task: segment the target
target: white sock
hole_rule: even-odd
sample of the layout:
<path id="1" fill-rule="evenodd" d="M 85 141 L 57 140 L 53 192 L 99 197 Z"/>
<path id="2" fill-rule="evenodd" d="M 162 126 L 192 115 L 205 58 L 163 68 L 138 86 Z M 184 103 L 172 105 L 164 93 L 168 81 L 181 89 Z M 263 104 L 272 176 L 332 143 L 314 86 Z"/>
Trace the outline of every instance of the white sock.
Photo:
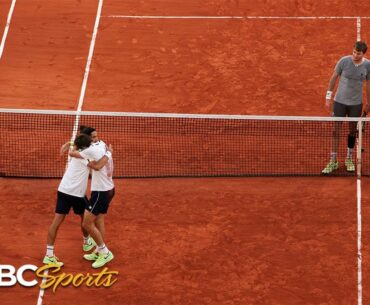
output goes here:
<path id="1" fill-rule="evenodd" d="M 102 245 L 98 247 L 98 251 L 99 253 L 108 254 L 109 252 L 109 250 L 105 244 Z"/>
<path id="2" fill-rule="evenodd" d="M 337 158 L 337 153 L 336 152 L 332 152 L 331 155 L 331 161 L 336 162 Z"/>
<path id="3" fill-rule="evenodd" d="M 46 257 L 47 256 L 51 257 L 54 256 L 54 245 L 47 245 Z"/>
<path id="4" fill-rule="evenodd" d="M 88 237 L 83 236 L 83 242 L 84 244 L 88 244 L 88 241 L 90 237 L 90 235 L 86 236 Z"/>
<path id="5" fill-rule="evenodd" d="M 348 148 L 347 146 L 347 158 L 352 159 L 352 153 L 353 149 L 352 148 Z"/>

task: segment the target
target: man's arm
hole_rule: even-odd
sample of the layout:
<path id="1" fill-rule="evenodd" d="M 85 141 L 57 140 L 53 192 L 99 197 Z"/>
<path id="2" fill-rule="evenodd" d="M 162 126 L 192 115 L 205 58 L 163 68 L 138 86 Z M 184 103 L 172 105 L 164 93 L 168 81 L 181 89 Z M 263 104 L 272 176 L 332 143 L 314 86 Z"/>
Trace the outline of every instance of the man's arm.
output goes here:
<path id="1" fill-rule="evenodd" d="M 68 153 L 70 157 L 73 157 L 83 159 L 83 158 L 80 153 L 76 150 L 70 150 Z"/>
<path id="2" fill-rule="evenodd" d="M 333 91 L 337 80 L 339 76 L 339 74 L 335 71 L 334 71 L 330 79 L 328 88 L 326 96 L 326 105 L 329 109 L 332 96 Z"/>
<path id="3" fill-rule="evenodd" d="M 105 166 L 111 157 L 112 155 L 110 151 L 107 151 L 105 155 L 100 159 L 97 161 L 90 161 L 87 166 L 95 170 L 99 170 Z"/>
<path id="4" fill-rule="evenodd" d="M 61 156 L 70 149 L 71 146 L 73 146 L 73 143 L 69 141 L 65 143 L 61 146 L 60 153 Z"/>

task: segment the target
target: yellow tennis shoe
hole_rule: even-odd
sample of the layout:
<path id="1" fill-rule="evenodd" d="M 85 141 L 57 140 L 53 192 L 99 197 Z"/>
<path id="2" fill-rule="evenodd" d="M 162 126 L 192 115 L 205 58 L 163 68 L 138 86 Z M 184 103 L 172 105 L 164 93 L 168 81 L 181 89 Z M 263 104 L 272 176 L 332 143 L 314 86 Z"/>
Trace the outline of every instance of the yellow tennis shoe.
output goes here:
<path id="1" fill-rule="evenodd" d="M 323 174 L 329 174 L 333 172 L 333 171 L 338 169 L 339 168 L 339 164 L 338 161 L 333 161 L 331 160 L 322 171 Z"/>
<path id="2" fill-rule="evenodd" d="M 98 253 L 96 252 L 91 252 L 93 253 L 83 255 L 83 257 L 85 260 L 92 261 L 96 261 L 99 257 Z"/>
<path id="3" fill-rule="evenodd" d="M 346 158 L 345 162 L 346 170 L 349 172 L 354 172 L 355 170 L 355 166 L 351 158 Z"/>
<path id="4" fill-rule="evenodd" d="M 92 265 L 93 268 L 99 268 L 103 266 L 112 260 L 113 260 L 114 256 L 112 252 L 110 250 L 107 254 L 101 253 L 99 253 L 99 255 L 97 259 Z"/>
<path id="5" fill-rule="evenodd" d="M 45 256 L 43 260 L 43 263 L 46 264 L 54 264 L 60 266 L 58 267 L 62 267 L 64 265 L 62 261 L 61 263 L 58 258 L 54 255 L 55 256 Z"/>
<path id="6" fill-rule="evenodd" d="M 90 251 L 92 249 L 96 246 L 96 243 L 93 238 L 89 237 L 86 244 L 85 242 L 83 245 L 83 251 L 86 252 Z"/>

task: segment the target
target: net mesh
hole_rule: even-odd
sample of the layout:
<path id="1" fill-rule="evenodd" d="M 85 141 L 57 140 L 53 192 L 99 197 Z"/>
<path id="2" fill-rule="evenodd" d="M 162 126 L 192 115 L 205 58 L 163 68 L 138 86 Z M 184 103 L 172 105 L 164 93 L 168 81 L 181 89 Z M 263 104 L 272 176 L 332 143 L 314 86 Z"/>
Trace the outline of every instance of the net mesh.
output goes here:
<path id="1" fill-rule="evenodd" d="M 97 129 L 99 138 L 113 145 L 114 177 L 136 178 L 143 177 L 196 177 L 229 176 L 319 176 L 329 159 L 332 148 L 332 136 L 335 124 L 339 126 L 339 145 L 338 158 L 341 167 L 330 175 L 356 175 L 347 172 L 344 165 L 347 149 L 347 138 L 350 122 L 346 119 L 339 123 L 330 118 L 268 117 L 235 116 L 166 115 L 146 114 L 80 112 L 79 125 L 91 126 Z M 0 166 L 0 177 L 48 177 L 53 178 L 62 177 L 67 161 L 66 156 L 60 156 L 59 151 L 62 144 L 69 140 L 76 122 L 76 112 L 35 112 L 19 111 L 13 112 L 3 110 L 0 114 L 1 159 Z M 370 161 L 365 150 L 370 148 L 370 130 L 363 132 L 362 175 L 370 175 Z M 353 150 L 353 160 L 356 161 L 356 149 Z"/>

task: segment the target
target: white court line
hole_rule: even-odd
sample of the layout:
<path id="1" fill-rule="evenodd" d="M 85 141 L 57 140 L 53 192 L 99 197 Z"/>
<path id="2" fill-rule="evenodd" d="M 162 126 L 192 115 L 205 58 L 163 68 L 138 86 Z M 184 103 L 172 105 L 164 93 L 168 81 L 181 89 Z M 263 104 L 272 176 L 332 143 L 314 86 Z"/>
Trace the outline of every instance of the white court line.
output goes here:
<path id="1" fill-rule="evenodd" d="M 106 16 L 100 16 L 103 18 L 139 19 L 285 19 L 298 20 L 302 20 L 313 19 L 311 20 L 320 19 L 356 19 L 360 18 L 365 19 L 370 19 L 370 16 L 359 17 L 357 16 L 164 16 L 136 15 L 138 16 L 132 15 L 108 15 Z"/>
<path id="2" fill-rule="evenodd" d="M 74 140 L 75 136 L 76 136 L 80 117 L 80 114 L 82 107 L 86 89 L 90 67 L 94 50 L 98 29 L 103 4 L 103 0 L 99 0 L 96 18 L 89 50 L 86 66 L 79 99 L 76 116 L 74 124 L 72 137 L 70 141 Z M 40 288 L 39 297 L 38 295 L 37 305 L 42 305 L 43 297 L 44 293 L 44 289 Z M 48 270 L 44 271 L 44 275 L 48 275 Z M 45 278 L 44 276 L 43 281 L 44 283 Z"/>
<path id="3" fill-rule="evenodd" d="M 15 7 L 16 1 L 17 0 L 12 0 L 12 2 L 8 15 L 6 24 L 3 35 L 0 46 L 0 59 L 1 59 L 5 45 L 5 43 L 9 29 L 12 16 Z"/>
<path id="4" fill-rule="evenodd" d="M 45 290 L 44 288 L 40 288 L 37 304 L 38 305 L 42 305 L 43 298 Z M 46 281 L 46 275 L 48 275 L 48 270 L 45 270 L 43 274 L 44 276 L 42 282 L 43 285 Z"/>
<path id="5" fill-rule="evenodd" d="M 361 39 L 361 17 L 358 17 L 357 20 L 357 41 L 360 41 Z"/>
<path id="6" fill-rule="evenodd" d="M 358 305 L 362 305 L 362 301 L 363 297 L 362 292 L 363 292 L 362 281 L 362 212 L 361 193 L 362 195 L 361 186 L 362 159 L 363 135 L 363 122 L 359 122 L 357 125 L 358 134 L 357 145 L 357 275 L 358 273 L 357 281 L 357 285 Z"/>
<path id="7" fill-rule="evenodd" d="M 87 61 L 85 69 L 84 76 L 81 88 L 78 104 L 77 109 L 77 113 L 73 129 L 72 138 L 71 136 L 71 141 L 75 141 L 74 140 L 77 134 L 79 121 L 80 119 L 80 115 L 79 113 L 82 109 L 84 99 L 85 95 L 90 68 L 94 51 L 95 44 L 97 36 L 99 24 L 100 21 L 102 8 L 103 4 L 103 0 L 99 0 L 99 3 L 92 37 L 89 50 Z"/>
<path id="8" fill-rule="evenodd" d="M 358 290 L 358 305 L 362 305 L 362 228 L 361 197 L 361 180 L 359 177 L 357 180 L 357 250 L 358 280 L 358 284 L 357 282 Z"/>

